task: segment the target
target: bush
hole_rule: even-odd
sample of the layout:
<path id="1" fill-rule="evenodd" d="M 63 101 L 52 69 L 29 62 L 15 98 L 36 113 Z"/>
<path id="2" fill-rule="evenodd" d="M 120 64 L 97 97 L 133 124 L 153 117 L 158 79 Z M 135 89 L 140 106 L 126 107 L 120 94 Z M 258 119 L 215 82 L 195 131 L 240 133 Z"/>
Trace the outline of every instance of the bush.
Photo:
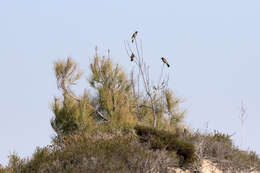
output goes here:
<path id="1" fill-rule="evenodd" d="M 85 133 L 80 135 L 70 135 L 66 137 L 66 142 L 59 145 L 46 147 L 42 148 L 38 148 L 31 159 L 25 163 L 24 163 L 19 172 L 25 173 L 28 172 L 32 173 L 41 172 L 60 172 L 67 173 L 76 172 L 96 172 L 94 173 L 105 172 L 111 173 L 120 172 L 130 173 L 133 172 L 140 173 L 154 171 L 167 172 L 167 167 L 178 166 L 178 160 L 175 154 L 162 150 L 154 151 L 138 142 L 137 138 L 132 134 L 121 134 L 115 135 L 102 133 L 98 138 L 94 138 L 90 135 Z"/>
<path id="2" fill-rule="evenodd" d="M 253 152 L 242 151 L 234 146 L 229 136 L 218 132 L 210 133 L 212 134 L 190 133 L 184 137 L 179 134 L 171 134 L 170 132 L 142 126 L 136 126 L 134 130 L 130 128 L 113 129 L 109 126 L 98 126 L 104 127 L 90 133 L 82 132 L 82 133 L 67 135 L 60 140 L 54 140 L 54 144 L 39 149 L 38 147 L 30 159 L 21 159 L 14 153 L 9 156 L 10 160 L 6 168 L 0 169 L 0 173 L 16 173 L 14 172 L 24 173 L 31 172 L 29 173 L 47 172 L 51 173 L 62 172 L 66 173 L 77 172 L 114 172 L 141 172 L 151 172 L 152 169 L 155 172 L 167 172 L 167 167 L 185 167 L 192 170 L 199 170 L 200 164 L 196 158 L 208 159 L 216 163 L 219 168 L 224 171 L 231 170 L 235 172 L 243 171 L 248 172 L 251 170 L 258 170 L 260 165 L 260 158 Z M 202 152 L 202 156 L 198 158 L 199 152 Z"/>
<path id="3" fill-rule="evenodd" d="M 166 81 L 156 87 L 151 85 L 149 88 L 149 93 L 150 99 L 146 98 L 147 93 L 141 89 L 137 93 L 136 88 L 142 88 L 142 86 L 137 85 L 135 77 L 126 73 L 119 65 L 114 63 L 111 58 L 103 56 L 95 55 L 89 67 L 91 73 L 87 76 L 89 87 L 84 88 L 84 93 L 78 94 L 80 95 L 75 94 L 71 88 L 76 85 L 82 74 L 81 70 L 78 68 L 78 64 L 70 58 L 64 61 L 60 60 L 54 63 L 54 68 L 58 89 L 60 89 L 62 94 L 61 97 L 55 97 L 52 105 L 52 109 L 54 116 L 51 120 L 51 125 L 52 127 L 59 137 L 75 133 L 91 131 L 98 124 L 102 124 L 102 122 L 108 123 L 115 127 L 118 126 L 130 125 L 133 127 L 137 124 L 148 125 L 152 126 L 155 125 L 159 128 L 173 129 L 181 122 L 184 117 L 185 112 L 180 110 L 179 106 L 181 102 L 168 87 L 168 83 Z M 144 80 L 143 78 L 137 80 Z M 151 81 L 145 81 L 149 83 Z"/>
<path id="4" fill-rule="evenodd" d="M 137 134 L 140 138 L 141 143 L 149 143 L 152 150 L 160 150 L 164 149 L 171 152 L 173 151 L 176 152 L 181 162 L 181 164 L 183 164 L 191 162 L 195 160 L 195 148 L 193 144 L 180 138 L 176 134 L 174 135 L 167 131 L 159 130 L 157 130 L 153 128 L 141 126 L 136 126 L 135 129 Z"/>
<path id="5" fill-rule="evenodd" d="M 208 159 L 216 163 L 218 167 L 224 171 L 230 169 L 235 172 L 244 171 L 248 171 L 255 168 L 258 170 L 260 167 L 260 160 L 258 156 L 253 152 L 247 151 L 243 151 L 237 148 L 233 143 L 230 135 L 225 134 L 217 131 L 213 131 L 215 132 L 207 134 L 202 134 L 199 132 L 193 133 L 195 134 L 191 134 L 185 139 L 191 141 L 196 147 L 196 153 L 199 157 L 201 159 Z"/>

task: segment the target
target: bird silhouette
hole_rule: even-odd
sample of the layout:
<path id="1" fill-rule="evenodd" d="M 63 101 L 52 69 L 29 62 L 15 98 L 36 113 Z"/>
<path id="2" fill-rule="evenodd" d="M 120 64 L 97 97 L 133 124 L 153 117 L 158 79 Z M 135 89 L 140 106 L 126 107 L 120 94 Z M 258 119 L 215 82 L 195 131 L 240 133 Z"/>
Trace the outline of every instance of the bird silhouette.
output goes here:
<path id="1" fill-rule="evenodd" d="M 132 36 L 131 39 L 132 39 L 132 43 L 133 43 L 138 33 L 138 31 L 135 31 Z"/>
<path id="2" fill-rule="evenodd" d="M 131 61 L 133 61 L 135 56 L 133 53 L 132 53 L 130 57 Z"/>
<path id="3" fill-rule="evenodd" d="M 161 59 L 163 62 L 164 63 L 169 67 L 170 67 L 169 63 L 167 61 L 163 56 Z"/>

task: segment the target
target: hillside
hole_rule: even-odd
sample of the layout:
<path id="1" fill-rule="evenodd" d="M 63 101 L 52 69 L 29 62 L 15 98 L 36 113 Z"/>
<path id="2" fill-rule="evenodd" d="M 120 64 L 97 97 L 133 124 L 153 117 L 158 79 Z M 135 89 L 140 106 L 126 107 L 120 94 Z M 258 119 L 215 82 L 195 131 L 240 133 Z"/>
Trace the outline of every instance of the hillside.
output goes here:
<path id="1" fill-rule="evenodd" d="M 162 71 L 158 83 L 152 82 L 149 70 L 142 56 L 131 57 L 131 62 L 135 63 L 138 70 L 127 75 L 118 64 L 113 63 L 110 57 L 100 57 L 97 53 L 89 67 L 91 73 L 87 78 L 90 88 L 84 88 L 84 92 L 80 95 L 75 94 L 71 88 L 75 85 L 82 75 L 82 71 L 78 69 L 78 65 L 70 57 L 66 60 L 59 60 L 54 63 L 54 69 L 58 88 L 61 92 L 61 96 L 55 97 L 52 104 L 53 117 L 50 122 L 53 129 L 56 133 L 50 145 L 36 150 L 30 158 L 21 158 L 16 154 L 10 154 L 8 165 L 4 168 L 0 168 L 0 173 L 53 173 L 60 172 L 64 173 L 79 172 L 100 173 L 104 172 L 145 173 L 158 173 L 179 172 L 183 170 L 187 172 L 247 172 L 260 171 L 260 160 L 255 152 L 243 151 L 234 145 L 230 135 L 215 131 L 211 133 L 204 133 L 184 128 L 183 119 L 186 111 L 180 108 L 181 101 L 168 86 L 169 76 Z M 169 64 L 161 68 L 170 68 Z M 163 63 L 167 62 L 164 58 Z"/>
<path id="2" fill-rule="evenodd" d="M 131 173 L 156 172 L 164 173 L 177 172 L 219 172 L 259 172 L 260 160 L 254 153 L 250 152 L 241 151 L 233 145 L 229 137 L 223 134 L 217 132 L 213 134 L 203 135 L 199 133 L 181 132 L 171 133 L 161 130 L 156 130 L 152 128 L 137 126 L 134 129 L 130 128 L 112 129 L 104 124 L 103 128 L 100 127 L 91 133 L 83 133 L 65 136 L 61 139 L 54 139 L 53 144 L 42 148 L 37 148 L 34 154 L 28 159 L 21 159 L 15 154 L 11 155 L 9 163 L 7 167 L 1 169 L 1 173 L 13 172 L 30 173 L 47 172 L 51 173 L 60 172 L 112 172 L 127 172 Z"/>

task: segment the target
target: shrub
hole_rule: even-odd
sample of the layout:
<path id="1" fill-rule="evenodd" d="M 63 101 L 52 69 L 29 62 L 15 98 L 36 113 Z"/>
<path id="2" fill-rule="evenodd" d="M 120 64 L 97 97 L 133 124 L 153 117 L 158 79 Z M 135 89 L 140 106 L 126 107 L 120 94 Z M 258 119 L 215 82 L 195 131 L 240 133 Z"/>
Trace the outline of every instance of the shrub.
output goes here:
<path id="1" fill-rule="evenodd" d="M 139 173 L 155 171 L 167 172 L 167 167 L 178 166 L 178 160 L 174 153 L 170 153 L 165 150 L 159 150 L 155 151 L 151 150 L 145 145 L 141 144 L 133 134 L 121 134 L 115 135 L 102 133 L 98 138 L 94 138 L 90 135 L 85 133 L 77 136 L 73 135 L 67 136 L 65 145 L 59 146 L 50 146 L 42 148 L 38 148 L 31 159 L 24 164 L 21 172 L 51 172 L 49 173 L 56 172 L 93 172 L 97 173 L 106 172 L 110 173 L 121 172 L 129 173 L 134 172 Z"/>
<path id="2" fill-rule="evenodd" d="M 114 63 L 111 58 L 101 57 L 96 54 L 89 66 L 90 72 L 88 78 L 87 76 L 89 87 L 84 89 L 84 93 L 80 95 L 75 94 L 71 88 L 76 85 L 82 74 L 78 67 L 78 64 L 70 58 L 64 61 L 60 60 L 54 63 L 54 68 L 58 89 L 60 89 L 62 94 L 61 97 L 55 97 L 52 105 L 52 109 L 54 116 L 51 120 L 51 125 L 59 137 L 70 134 L 89 131 L 97 125 L 105 122 L 110 124 L 115 127 L 129 125 L 133 127 L 137 124 L 148 125 L 163 129 L 173 129 L 181 122 L 184 117 L 185 112 L 180 109 L 179 107 L 181 100 L 175 96 L 173 92 L 168 87 L 168 83 L 165 81 L 156 86 L 150 85 L 151 81 L 146 81 L 149 86 L 148 98 L 146 93 L 139 84 L 141 82 L 136 83 L 133 75 L 128 75 L 119 65 Z M 144 80 L 149 78 L 141 78 Z M 138 94 L 136 90 L 138 87 Z"/>
<path id="3" fill-rule="evenodd" d="M 225 134 L 217 131 L 212 132 L 214 133 L 204 134 L 197 132 L 186 137 L 186 140 L 188 140 L 192 142 L 196 147 L 196 153 L 199 157 L 201 159 L 208 159 L 216 163 L 218 167 L 224 171 L 231 170 L 235 172 L 244 171 L 248 172 L 249 170 L 254 169 L 259 170 L 260 166 L 260 160 L 258 156 L 253 152 L 247 151 L 243 151 L 237 148 L 233 143 L 230 135 Z"/>
<path id="4" fill-rule="evenodd" d="M 149 143 L 152 150 L 160 150 L 164 149 L 171 152 L 174 151 L 176 152 L 182 164 L 188 163 L 194 161 L 195 157 L 195 150 L 194 145 L 190 142 L 182 140 L 184 139 L 179 138 L 176 134 L 174 135 L 167 131 L 159 130 L 157 130 L 153 128 L 141 126 L 136 126 L 135 129 L 137 134 L 140 138 L 141 143 Z"/>

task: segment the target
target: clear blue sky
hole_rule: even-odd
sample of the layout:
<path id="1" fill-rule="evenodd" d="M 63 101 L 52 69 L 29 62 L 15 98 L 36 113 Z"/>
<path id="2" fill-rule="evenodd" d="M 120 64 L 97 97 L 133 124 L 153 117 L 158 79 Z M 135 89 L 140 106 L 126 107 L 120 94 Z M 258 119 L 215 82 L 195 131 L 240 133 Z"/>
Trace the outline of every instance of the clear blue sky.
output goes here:
<path id="1" fill-rule="evenodd" d="M 54 133 L 49 122 L 53 115 L 50 109 L 50 104 L 54 96 L 58 94 L 53 71 L 53 61 L 70 56 L 80 63 L 81 69 L 87 69 L 89 60 L 94 54 L 94 49 L 97 45 L 102 52 L 109 48 L 112 56 L 115 61 L 124 65 L 125 69 L 130 70 L 131 66 L 123 45 L 124 41 L 130 38 L 132 32 L 136 30 L 140 31 L 139 38 L 143 39 L 144 55 L 156 75 L 159 59 L 162 55 L 166 57 L 171 65 L 169 72 L 171 76 L 170 85 L 179 97 L 186 99 L 182 107 L 187 109 L 186 123 L 191 127 L 205 130 L 205 125 L 208 121 L 210 130 L 214 129 L 230 134 L 237 132 L 233 138 L 238 146 L 240 142 L 240 122 L 238 117 L 241 100 L 246 104 L 248 117 L 244 127 L 244 149 L 250 148 L 260 154 L 259 126 L 260 118 L 260 82 L 259 78 L 260 70 L 260 0 L 220 0 L 216 1 L 202 0 L 186 0 L 182 1 L 168 0 L 157 1 L 151 0 L 138 0 L 124 1 L 120 0 L 102 1 L 78 0 L 74 1 L 68 0 L 10 0 L 8 1 L 0 1 L 0 55 L 1 62 L 0 75 L 1 82 L 0 89 L 0 163 L 6 165 L 9 152 L 16 151 L 21 157 L 30 156 L 37 146 L 43 146 L 49 144 Z"/>

